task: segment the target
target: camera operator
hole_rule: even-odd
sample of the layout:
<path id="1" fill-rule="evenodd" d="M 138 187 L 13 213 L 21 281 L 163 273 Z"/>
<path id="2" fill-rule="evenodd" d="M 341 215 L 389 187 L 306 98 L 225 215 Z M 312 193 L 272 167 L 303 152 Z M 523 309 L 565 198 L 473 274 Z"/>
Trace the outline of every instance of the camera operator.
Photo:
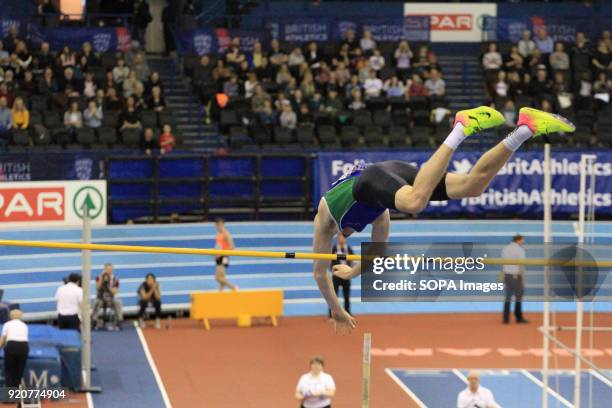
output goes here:
<path id="1" fill-rule="evenodd" d="M 113 265 L 109 263 L 105 263 L 104 268 L 100 275 L 96 279 L 97 294 L 96 301 L 92 314 L 92 315 L 95 320 L 101 307 L 112 307 L 116 315 L 119 328 L 121 328 L 121 324 L 123 320 L 122 304 L 116 295 L 119 289 L 119 280 L 113 273 Z"/>
<path id="2" fill-rule="evenodd" d="M 83 292 L 81 286 L 81 275 L 74 273 L 69 275 L 65 284 L 59 287 L 56 292 L 55 297 L 57 306 L 58 322 L 58 327 L 61 329 L 68 329 L 80 331 L 80 315 L 81 305 L 83 298 Z"/>

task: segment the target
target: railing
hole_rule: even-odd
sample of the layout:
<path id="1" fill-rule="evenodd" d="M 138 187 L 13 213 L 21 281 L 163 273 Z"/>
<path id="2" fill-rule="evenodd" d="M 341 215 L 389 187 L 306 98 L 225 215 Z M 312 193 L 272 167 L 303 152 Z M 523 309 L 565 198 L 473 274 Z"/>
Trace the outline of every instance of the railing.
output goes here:
<path id="1" fill-rule="evenodd" d="M 207 220 L 221 215 L 236 219 L 244 219 L 285 218 L 304 219 L 311 213 L 312 155 L 269 155 L 247 154 L 222 156 L 185 156 L 147 157 L 121 156 L 106 158 L 105 171 L 108 184 L 108 207 L 109 219 L 116 223 L 134 220 L 149 222 L 172 221 L 176 214 L 196 221 Z"/>
<path id="2" fill-rule="evenodd" d="M 54 27 L 64 25 L 74 26 L 99 27 L 101 22 L 104 26 L 119 26 L 128 28 L 131 27 L 133 20 L 133 14 L 97 13 L 70 14 L 56 13 L 45 13 L 38 16 L 38 22 L 48 27 Z"/>

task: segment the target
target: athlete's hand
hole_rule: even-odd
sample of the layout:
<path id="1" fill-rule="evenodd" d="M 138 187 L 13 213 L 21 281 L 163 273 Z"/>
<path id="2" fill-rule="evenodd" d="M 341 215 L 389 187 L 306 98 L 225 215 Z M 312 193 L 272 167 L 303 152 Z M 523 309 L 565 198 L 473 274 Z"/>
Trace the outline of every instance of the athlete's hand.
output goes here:
<path id="1" fill-rule="evenodd" d="M 344 310 L 341 310 L 337 312 L 332 312 L 332 317 L 334 324 L 336 333 L 339 333 L 343 335 L 350 334 L 356 326 L 356 321 L 349 313 Z"/>
<path id="2" fill-rule="evenodd" d="M 349 280 L 353 278 L 353 268 L 345 264 L 338 264 L 333 267 L 333 274 L 338 277 L 342 279 Z"/>

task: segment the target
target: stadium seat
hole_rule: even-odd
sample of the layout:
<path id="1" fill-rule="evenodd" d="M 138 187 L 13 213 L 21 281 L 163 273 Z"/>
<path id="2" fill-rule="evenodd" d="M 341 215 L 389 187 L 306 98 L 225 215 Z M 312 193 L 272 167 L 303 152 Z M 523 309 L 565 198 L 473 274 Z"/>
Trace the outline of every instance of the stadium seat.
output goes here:
<path id="1" fill-rule="evenodd" d="M 276 126 L 274 129 L 274 139 L 276 143 L 285 145 L 286 144 L 290 144 L 295 142 L 295 137 L 292 130 L 290 129 L 284 128 L 280 126 Z"/>
<path id="2" fill-rule="evenodd" d="M 253 125 L 250 130 L 251 130 L 251 135 L 254 141 L 259 145 L 267 144 L 272 142 L 272 137 L 270 129 L 266 126 L 262 125 Z"/>
<path id="3" fill-rule="evenodd" d="M 11 133 L 12 133 L 12 143 L 17 146 L 29 146 L 31 143 L 31 139 L 28 131 L 24 129 L 13 129 Z"/>
<path id="4" fill-rule="evenodd" d="M 30 123 L 30 135 L 33 141 L 36 146 L 46 146 L 50 144 L 51 140 L 51 136 L 50 131 L 40 124 L 34 124 Z"/>
<path id="5" fill-rule="evenodd" d="M 354 125 L 360 128 L 364 128 L 364 127 L 372 124 L 372 116 L 370 111 L 364 110 L 359 110 L 354 113 L 353 118 L 353 125 Z"/>
<path id="6" fill-rule="evenodd" d="M 391 116 L 391 121 L 393 125 L 399 126 L 403 126 L 405 127 L 410 125 L 411 123 L 411 115 L 406 111 L 402 109 L 403 110 L 392 111 Z"/>
<path id="7" fill-rule="evenodd" d="M 164 124 L 169 124 L 174 128 L 176 128 L 176 118 L 174 114 L 171 110 L 165 109 L 165 110 L 159 113 L 158 116 L 159 124 L 162 128 Z"/>
<path id="8" fill-rule="evenodd" d="M 385 145 L 383 134 L 383 130 L 381 126 L 374 125 L 370 125 L 365 128 L 363 134 L 366 146 L 379 147 Z"/>
<path id="9" fill-rule="evenodd" d="M 413 146 L 421 148 L 427 148 L 431 147 L 431 142 L 429 133 L 430 129 L 424 126 L 415 126 L 412 130 L 411 138 Z"/>
<path id="10" fill-rule="evenodd" d="M 231 126 L 229 130 L 229 143 L 230 147 L 239 149 L 245 146 L 245 145 L 249 145 L 253 144 L 253 140 L 249 137 L 247 128 L 243 126 Z"/>
<path id="11" fill-rule="evenodd" d="M 158 125 L 158 123 L 157 112 L 156 112 L 152 110 L 144 110 L 140 112 L 141 118 L 141 122 L 143 127 L 146 128 L 150 127 L 155 129 Z"/>
<path id="12" fill-rule="evenodd" d="M 297 142 L 302 144 L 304 147 L 313 146 L 316 144 L 315 132 L 314 131 L 314 126 L 310 125 L 303 125 L 298 127 L 296 131 Z"/>
<path id="13" fill-rule="evenodd" d="M 374 113 L 373 119 L 373 123 L 378 126 L 385 128 L 388 128 L 391 124 L 391 113 L 386 110 L 379 110 Z"/>
<path id="14" fill-rule="evenodd" d="M 121 131 L 121 136 L 123 144 L 127 146 L 132 148 L 136 147 L 140 145 L 141 135 L 141 131 L 138 129 L 125 129 Z"/>
<path id="15" fill-rule="evenodd" d="M 96 140 L 95 133 L 94 129 L 83 127 L 85 128 L 77 129 L 76 134 L 77 143 L 80 145 L 85 146 L 90 146 L 95 143 Z"/>
<path id="16" fill-rule="evenodd" d="M 328 147 L 337 145 L 339 140 L 337 140 L 335 127 L 330 125 L 323 125 L 318 127 L 317 126 L 318 137 L 321 144 Z"/>
<path id="17" fill-rule="evenodd" d="M 38 124 L 42 126 L 44 122 L 42 113 L 38 110 L 33 110 L 31 111 L 30 112 L 30 125 Z"/>
<path id="18" fill-rule="evenodd" d="M 48 110 L 44 112 L 44 124 L 47 129 L 52 129 L 50 130 L 56 129 L 63 126 L 63 122 L 60 118 L 60 113 L 54 110 Z"/>
<path id="19" fill-rule="evenodd" d="M 407 141 L 407 132 L 405 126 L 400 126 L 394 125 L 389 128 L 388 138 L 389 142 L 392 146 L 402 146 L 406 145 Z"/>
<path id="20" fill-rule="evenodd" d="M 52 138 L 56 144 L 63 146 L 73 143 L 73 137 L 72 132 L 68 129 L 64 127 L 57 128 L 51 128 Z"/>
<path id="21" fill-rule="evenodd" d="M 32 95 L 29 99 L 31 113 L 31 115 L 33 111 L 41 112 L 46 110 L 47 108 L 47 98 L 46 96 L 38 95 Z"/>
<path id="22" fill-rule="evenodd" d="M 119 116 L 118 112 L 107 110 L 103 112 L 103 116 L 102 125 L 105 127 L 109 127 L 115 129 L 119 127 Z"/>
<path id="23" fill-rule="evenodd" d="M 340 138 L 342 145 L 348 147 L 352 147 L 356 145 L 359 141 L 360 133 L 358 127 L 353 125 L 346 125 L 341 128 Z"/>
<path id="24" fill-rule="evenodd" d="M 107 146 L 115 144 L 117 141 L 117 134 L 115 128 L 107 127 L 103 127 L 97 129 L 98 139 L 100 143 L 100 144 L 107 145 Z"/>

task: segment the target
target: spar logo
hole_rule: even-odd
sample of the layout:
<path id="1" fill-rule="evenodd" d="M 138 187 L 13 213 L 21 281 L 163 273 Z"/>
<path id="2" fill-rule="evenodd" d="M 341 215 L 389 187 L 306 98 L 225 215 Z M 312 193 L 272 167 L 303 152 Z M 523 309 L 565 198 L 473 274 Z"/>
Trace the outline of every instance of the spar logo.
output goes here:
<path id="1" fill-rule="evenodd" d="M 429 14 L 427 14 L 430 18 L 430 30 L 435 31 L 472 31 L 474 27 L 474 18 L 472 14 L 459 13 L 461 14 L 454 13 L 434 14 L 436 13 Z M 418 16 L 424 14 L 412 14 L 411 12 L 410 16 Z"/>
<path id="2" fill-rule="evenodd" d="M 97 218 L 101 214 L 104 207 L 104 201 L 102 193 L 96 188 L 92 186 L 84 186 L 75 193 L 72 204 L 74 213 L 80 218 L 83 218 L 85 209 L 89 211 L 89 216 L 92 220 Z"/>
<path id="3" fill-rule="evenodd" d="M 46 221 L 63 221 L 65 218 L 65 189 L 62 187 L 40 187 L 38 188 L 4 188 L 0 190 L 0 222 Z"/>

